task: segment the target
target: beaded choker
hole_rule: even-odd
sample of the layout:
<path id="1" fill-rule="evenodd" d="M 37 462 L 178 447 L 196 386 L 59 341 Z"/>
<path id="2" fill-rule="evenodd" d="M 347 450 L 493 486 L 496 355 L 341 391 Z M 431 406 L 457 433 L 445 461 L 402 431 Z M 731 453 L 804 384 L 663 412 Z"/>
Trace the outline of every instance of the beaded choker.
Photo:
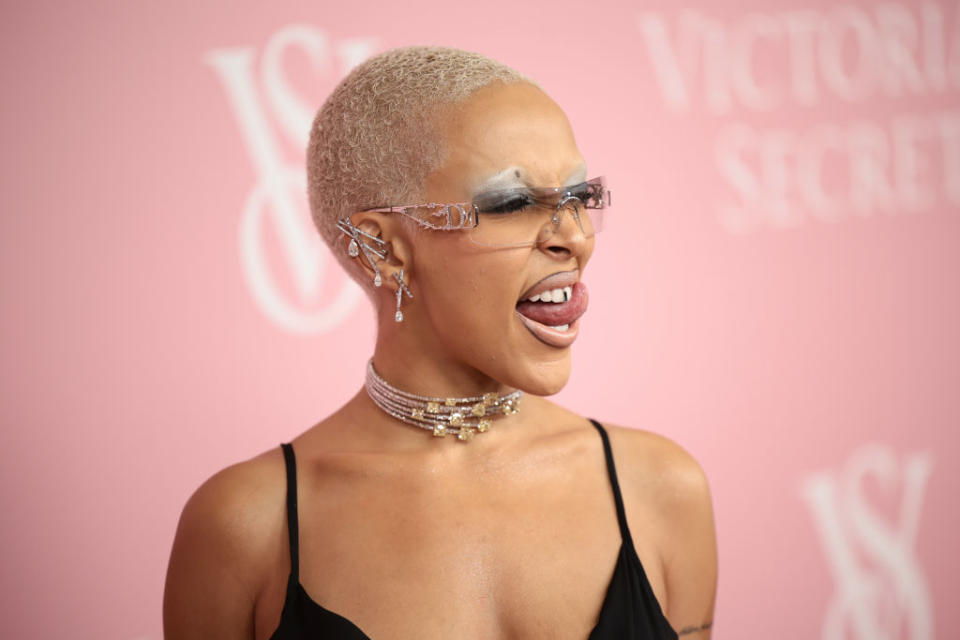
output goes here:
<path id="1" fill-rule="evenodd" d="M 498 416 L 506 416 L 516 414 L 523 391 L 517 390 L 503 395 L 493 392 L 471 397 L 425 397 L 403 391 L 392 386 L 375 372 L 372 359 L 368 362 L 365 389 L 375 404 L 392 417 L 411 425 L 430 431 L 436 437 L 445 437 L 448 433 L 456 436 L 461 441 L 468 442 L 478 433 L 486 432 Z"/>

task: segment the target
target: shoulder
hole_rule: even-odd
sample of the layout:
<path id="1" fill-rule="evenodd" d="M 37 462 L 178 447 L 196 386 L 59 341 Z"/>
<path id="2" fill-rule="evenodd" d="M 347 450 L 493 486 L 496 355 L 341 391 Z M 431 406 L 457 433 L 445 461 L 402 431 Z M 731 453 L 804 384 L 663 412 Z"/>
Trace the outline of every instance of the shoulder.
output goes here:
<path id="1" fill-rule="evenodd" d="M 239 637 L 247 634 L 247 625 L 252 624 L 253 608 L 264 578 L 275 565 L 278 551 L 284 550 L 285 471 L 281 450 L 277 448 L 251 459 L 228 466 L 202 483 L 187 500 L 180 517 L 169 563 L 164 598 L 164 625 L 176 637 Z M 208 635 L 193 635 L 209 625 Z"/>
<path id="2" fill-rule="evenodd" d="M 662 525 L 666 540 L 680 542 L 676 532 L 689 532 L 711 538 L 702 542 L 712 544 L 713 520 L 712 499 L 708 479 L 701 465 L 690 452 L 668 437 L 650 431 L 613 425 L 605 425 L 610 437 L 620 483 L 628 509 L 632 505 Z M 665 547 L 665 555 L 669 555 L 670 549 L 668 543 Z"/>
<path id="3" fill-rule="evenodd" d="M 181 524 L 188 524 L 197 521 L 215 525 L 217 530 L 239 534 L 263 518 L 263 509 L 275 507 L 282 511 L 285 493 L 285 466 L 279 446 L 248 460 L 233 464 L 217 472 L 200 485 L 192 494 L 184 507 Z M 279 495 L 280 505 L 273 505 Z"/>
<path id="4" fill-rule="evenodd" d="M 663 509 L 702 509 L 710 505 L 710 492 L 707 477 L 701 465 L 690 452 L 668 437 L 647 430 L 604 424 L 610 438 L 618 474 L 622 483 L 634 487 L 641 485 L 648 489 L 646 495 L 657 502 Z"/>

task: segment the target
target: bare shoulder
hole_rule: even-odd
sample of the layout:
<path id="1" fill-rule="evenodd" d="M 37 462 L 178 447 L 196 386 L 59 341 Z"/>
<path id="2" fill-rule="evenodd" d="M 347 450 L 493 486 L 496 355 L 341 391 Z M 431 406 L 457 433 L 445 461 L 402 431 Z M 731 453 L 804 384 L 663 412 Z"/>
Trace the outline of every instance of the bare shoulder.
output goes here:
<path id="1" fill-rule="evenodd" d="M 277 448 L 251 459 L 228 466 L 207 479 L 188 499 L 181 514 L 170 558 L 164 596 L 164 627 L 166 638 L 228 638 L 253 637 L 253 614 L 257 595 L 282 546 L 285 499 L 285 473 L 281 450 Z"/>
<path id="2" fill-rule="evenodd" d="M 658 529 L 659 553 L 664 572 L 666 595 L 665 614 L 681 636 L 699 640 L 709 639 L 712 626 L 718 572 L 715 525 L 711 493 L 707 477 L 700 463 L 684 448 L 669 438 L 651 431 L 606 425 L 613 449 L 618 474 L 628 513 L 643 514 L 649 531 Z"/>
<path id="3" fill-rule="evenodd" d="M 703 506 L 702 501 L 709 498 L 709 488 L 707 478 L 702 467 L 693 455 L 676 442 L 665 436 L 648 430 L 605 424 L 605 428 L 609 434 L 618 472 L 622 481 L 628 481 L 635 486 L 639 483 L 651 490 L 647 495 L 662 502 L 664 506 Z"/>
<path id="4" fill-rule="evenodd" d="M 264 534 L 271 533 L 281 534 L 285 504 L 285 467 L 280 449 L 276 448 L 250 459 L 230 465 L 214 474 L 196 489 L 185 505 L 179 526 L 201 536 L 220 536 L 222 541 L 243 552 L 246 558 L 256 558 L 258 550 L 269 543 Z"/>

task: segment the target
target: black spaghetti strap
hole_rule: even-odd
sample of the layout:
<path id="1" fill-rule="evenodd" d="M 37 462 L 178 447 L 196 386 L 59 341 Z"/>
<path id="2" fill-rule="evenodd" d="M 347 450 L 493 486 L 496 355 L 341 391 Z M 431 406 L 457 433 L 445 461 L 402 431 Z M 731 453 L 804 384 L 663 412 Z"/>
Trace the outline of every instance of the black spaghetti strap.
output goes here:
<path id="1" fill-rule="evenodd" d="M 287 515 L 289 538 L 291 573 L 292 581 L 298 581 L 299 571 L 299 542 L 297 500 L 296 465 L 294 453 L 291 443 L 281 443 L 285 461 L 287 482 Z"/>
<path id="2" fill-rule="evenodd" d="M 631 546 L 633 545 L 632 537 L 627 524 L 625 510 L 617 476 L 611 448 L 607 432 L 600 423 L 590 417 L 590 421 L 600 434 L 602 440 L 608 473 L 614 496 L 618 521 L 620 528 L 623 542 Z"/>

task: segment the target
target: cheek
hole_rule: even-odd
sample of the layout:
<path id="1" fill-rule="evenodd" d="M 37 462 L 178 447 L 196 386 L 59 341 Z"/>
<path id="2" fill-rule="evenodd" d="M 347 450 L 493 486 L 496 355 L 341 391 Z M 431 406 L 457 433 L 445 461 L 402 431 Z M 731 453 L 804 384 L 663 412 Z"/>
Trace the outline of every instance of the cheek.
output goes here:
<path id="1" fill-rule="evenodd" d="M 423 304 L 436 331 L 450 337 L 459 336 L 473 340 L 491 332 L 501 335 L 505 328 L 504 323 L 512 320 L 516 301 L 525 281 L 524 260 L 521 255 L 511 255 L 507 252 L 472 252 L 451 242 L 451 246 L 441 246 L 427 259 L 417 261 L 423 292 Z"/>

